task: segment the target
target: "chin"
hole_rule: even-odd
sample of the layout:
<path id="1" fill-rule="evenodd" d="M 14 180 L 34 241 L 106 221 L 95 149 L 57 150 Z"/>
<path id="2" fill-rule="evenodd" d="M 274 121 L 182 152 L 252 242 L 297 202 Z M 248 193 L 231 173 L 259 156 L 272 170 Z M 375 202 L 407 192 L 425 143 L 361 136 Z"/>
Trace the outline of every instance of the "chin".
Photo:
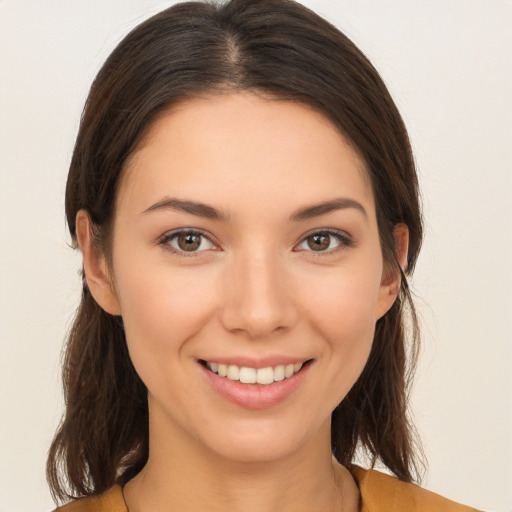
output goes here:
<path id="1" fill-rule="evenodd" d="M 226 439 L 225 441 L 219 440 L 211 448 L 217 455 L 225 459 L 233 462 L 246 464 L 253 463 L 267 463 L 284 459 L 288 457 L 298 450 L 300 444 L 289 441 L 290 439 L 282 439 L 281 436 L 275 436 L 270 439 L 267 437 L 259 436 L 251 440 L 243 439 Z"/>
<path id="2" fill-rule="evenodd" d="M 202 441 L 212 452 L 226 460 L 241 463 L 266 463 L 285 459 L 306 450 L 309 443 L 319 430 L 324 430 L 318 427 L 309 429 L 300 428 L 301 423 L 297 420 L 291 425 L 285 420 L 279 421 L 273 420 L 260 422 L 250 421 L 245 424 L 239 424 L 233 428 L 228 428 L 224 425 L 221 432 L 212 436 L 212 432 L 206 433 L 207 437 Z M 330 440 L 330 419 L 328 423 Z"/>

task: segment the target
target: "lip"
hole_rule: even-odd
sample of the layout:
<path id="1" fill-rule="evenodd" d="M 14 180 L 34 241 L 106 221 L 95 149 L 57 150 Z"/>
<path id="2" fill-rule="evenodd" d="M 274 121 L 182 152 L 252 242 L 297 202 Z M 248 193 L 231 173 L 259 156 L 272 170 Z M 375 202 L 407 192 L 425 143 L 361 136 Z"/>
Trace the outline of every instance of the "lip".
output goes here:
<path id="1" fill-rule="evenodd" d="M 306 363 L 310 358 L 302 358 L 282 356 L 270 356 L 272 357 L 259 358 L 237 357 L 205 358 L 200 361 L 229 365 L 235 365 L 239 367 L 246 367 L 258 369 L 262 368 L 273 367 L 280 365 L 285 365 L 300 363 Z"/>
<path id="2" fill-rule="evenodd" d="M 307 374 L 313 361 L 308 359 L 299 372 L 295 373 L 292 377 L 268 385 L 254 384 L 245 384 L 222 377 L 210 371 L 202 363 L 198 361 L 198 365 L 214 391 L 222 397 L 230 402 L 248 409 L 266 409 L 281 403 L 294 393 L 300 386 Z M 255 362 L 237 358 L 230 363 L 223 363 L 230 359 L 222 359 L 221 364 L 238 364 L 242 361 L 249 363 L 240 365 L 255 368 L 263 368 L 280 364 L 284 364 L 282 357 L 277 364 L 269 364 L 267 359 L 259 361 L 257 366 L 253 366 Z M 287 364 L 305 361 L 298 359 L 290 359 Z"/>

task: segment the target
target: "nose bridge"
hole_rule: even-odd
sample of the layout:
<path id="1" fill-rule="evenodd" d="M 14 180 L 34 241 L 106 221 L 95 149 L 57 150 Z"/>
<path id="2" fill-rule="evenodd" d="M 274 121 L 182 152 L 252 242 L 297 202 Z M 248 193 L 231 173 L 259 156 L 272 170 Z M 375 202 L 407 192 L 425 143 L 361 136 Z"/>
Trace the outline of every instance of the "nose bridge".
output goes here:
<path id="1" fill-rule="evenodd" d="M 291 298 L 285 263 L 271 248 L 261 246 L 257 248 L 250 248 L 233 256 L 231 263 L 226 270 L 223 305 L 222 310 L 222 322 L 227 329 L 233 331 L 244 331 L 252 338 L 260 338 L 279 330 L 289 328 L 296 320 L 295 308 Z"/>

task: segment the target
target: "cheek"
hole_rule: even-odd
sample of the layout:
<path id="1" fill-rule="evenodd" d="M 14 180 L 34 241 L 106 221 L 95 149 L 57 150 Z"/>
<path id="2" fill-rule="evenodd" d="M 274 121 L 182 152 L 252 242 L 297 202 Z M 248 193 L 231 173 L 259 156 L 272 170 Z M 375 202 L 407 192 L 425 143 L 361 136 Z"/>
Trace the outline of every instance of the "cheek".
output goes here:
<path id="1" fill-rule="evenodd" d="M 342 270 L 332 273 L 329 278 L 319 283 L 307 304 L 307 311 L 303 315 L 310 320 L 313 328 L 321 340 L 328 340 L 324 347 L 328 352 L 322 363 L 325 367 L 325 375 L 329 377 L 328 389 L 331 390 L 330 406 L 334 407 L 344 398 L 363 370 L 370 353 L 374 336 L 380 287 L 381 267 L 375 264 Z"/>
<path id="2" fill-rule="evenodd" d="M 324 338 L 329 340 L 333 343 L 355 343 L 362 338 L 372 337 L 375 326 L 379 301 L 381 274 L 381 267 L 377 262 L 372 264 L 352 266 L 336 270 L 324 276 L 317 284 L 313 290 L 309 289 L 310 298 L 306 304 L 308 311 L 307 315 L 315 319 L 315 324 L 322 332 Z"/>
<path id="3" fill-rule="evenodd" d="M 143 379 L 145 374 L 157 371 L 161 367 L 162 377 L 169 369 L 169 364 L 179 359 L 183 352 L 187 340 L 193 337 L 208 321 L 215 309 L 215 298 L 209 280 L 204 277 L 198 267 L 177 269 L 160 264 L 151 265 L 146 259 L 146 264 L 137 266 L 133 260 L 130 265 L 119 265 L 116 271 L 116 286 L 122 313 L 128 347 L 134 364 Z"/>
<path id="4" fill-rule="evenodd" d="M 365 292 L 360 283 L 356 286 L 348 287 L 342 292 L 337 294 L 337 302 L 330 304 L 329 317 L 333 320 L 324 324 L 324 336 L 332 342 L 330 346 L 333 360 L 337 364 L 341 374 L 344 374 L 350 387 L 356 380 L 363 368 L 369 355 L 374 337 L 375 325 L 375 295 Z"/>

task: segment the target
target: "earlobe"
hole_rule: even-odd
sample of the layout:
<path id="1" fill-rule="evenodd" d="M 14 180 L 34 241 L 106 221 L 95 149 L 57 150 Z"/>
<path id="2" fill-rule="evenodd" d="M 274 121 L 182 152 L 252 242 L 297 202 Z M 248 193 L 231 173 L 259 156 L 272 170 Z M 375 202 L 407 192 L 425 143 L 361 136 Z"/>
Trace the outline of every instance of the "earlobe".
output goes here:
<path id="1" fill-rule="evenodd" d="M 108 313 L 112 315 L 121 315 L 120 307 L 110 275 L 105 255 L 99 248 L 95 246 L 93 238 L 93 225 L 88 214 L 85 210 L 81 210 L 77 213 L 76 220 L 76 234 L 78 245 L 83 257 L 84 275 L 84 283 L 100 307 Z"/>
<path id="2" fill-rule="evenodd" d="M 382 317 L 391 307 L 395 301 L 400 291 L 402 277 L 399 269 L 395 268 L 391 271 L 387 269 L 384 270 L 380 289 L 379 304 L 377 318 Z M 409 240 L 409 231 L 407 225 L 400 223 L 395 226 L 393 233 L 395 244 L 395 252 L 396 260 L 403 272 L 407 267 L 407 263 Z"/>

